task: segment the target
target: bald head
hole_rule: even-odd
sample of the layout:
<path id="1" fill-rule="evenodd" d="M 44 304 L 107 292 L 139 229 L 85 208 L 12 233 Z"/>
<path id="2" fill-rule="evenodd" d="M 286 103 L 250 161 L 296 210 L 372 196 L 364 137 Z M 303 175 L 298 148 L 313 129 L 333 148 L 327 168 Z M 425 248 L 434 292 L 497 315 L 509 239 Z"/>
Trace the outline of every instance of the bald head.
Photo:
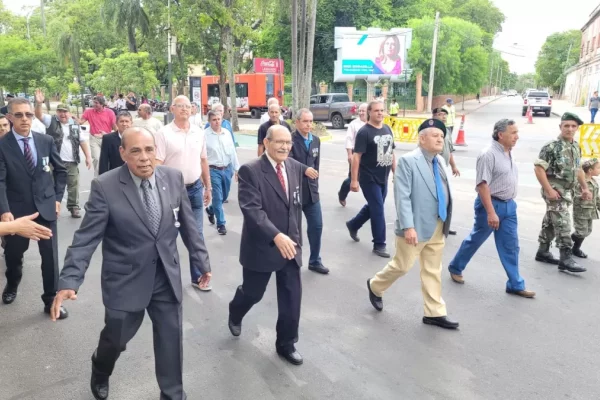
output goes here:
<path id="1" fill-rule="evenodd" d="M 132 127 L 127 129 L 122 133 L 121 146 L 123 149 L 127 149 L 127 143 L 129 142 L 133 143 L 139 137 L 149 137 L 154 144 L 154 137 L 151 132 L 146 129 L 142 127 Z"/>

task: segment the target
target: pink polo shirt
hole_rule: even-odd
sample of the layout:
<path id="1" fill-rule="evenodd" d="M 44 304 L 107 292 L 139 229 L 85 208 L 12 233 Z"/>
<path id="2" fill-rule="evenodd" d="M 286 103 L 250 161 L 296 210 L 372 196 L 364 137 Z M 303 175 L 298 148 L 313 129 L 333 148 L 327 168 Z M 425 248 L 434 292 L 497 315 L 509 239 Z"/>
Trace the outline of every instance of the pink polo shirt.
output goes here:
<path id="1" fill-rule="evenodd" d="M 109 133 L 113 131 L 113 127 L 116 123 L 116 118 L 114 113 L 111 109 L 105 108 L 100 112 L 99 112 L 92 108 L 87 108 L 81 117 L 88 121 L 90 125 L 90 133 L 93 135 L 101 135 L 100 131 L 101 132 Z"/>
<path id="2" fill-rule="evenodd" d="M 172 122 L 163 127 L 155 134 L 156 148 L 156 159 L 163 162 L 163 165 L 178 169 L 182 172 L 185 184 L 191 184 L 200 178 L 202 173 L 201 158 L 207 158 L 206 142 L 204 132 L 198 126 L 191 124 L 188 131 L 183 131 Z"/>

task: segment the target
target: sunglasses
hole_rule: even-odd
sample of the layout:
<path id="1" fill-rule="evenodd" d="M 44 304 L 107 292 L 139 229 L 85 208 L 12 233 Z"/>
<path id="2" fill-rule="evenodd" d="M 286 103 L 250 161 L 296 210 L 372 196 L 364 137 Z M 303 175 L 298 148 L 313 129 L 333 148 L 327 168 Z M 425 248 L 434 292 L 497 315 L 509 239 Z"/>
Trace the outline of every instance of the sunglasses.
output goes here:
<path id="1" fill-rule="evenodd" d="M 11 115 L 18 119 L 22 119 L 25 117 L 28 119 L 33 119 L 34 115 L 33 113 L 29 112 L 25 113 L 19 112 L 15 113 L 11 113 Z"/>

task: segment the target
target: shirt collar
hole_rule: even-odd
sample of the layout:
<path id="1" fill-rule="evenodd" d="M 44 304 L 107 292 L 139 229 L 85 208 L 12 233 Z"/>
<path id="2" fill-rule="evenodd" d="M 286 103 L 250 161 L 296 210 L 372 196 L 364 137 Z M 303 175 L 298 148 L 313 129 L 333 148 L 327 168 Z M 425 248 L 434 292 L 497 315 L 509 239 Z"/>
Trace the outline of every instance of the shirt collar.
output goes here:
<path id="1" fill-rule="evenodd" d="M 143 179 L 135 175 L 129 170 L 129 172 L 132 178 L 134 183 L 138 188 L 141 187 L 142 180 Z M 153 173 L 148 179 L 151 189 L 154 189 L 155 187 L 156 182 L 155 177 L 155 173 Z"/>
<path id="2" fill-rule="evenodd" d="M 277 167 L 277 162 L 269 156 L 268 152 L 264 151 L 266 152 L 264 153 L 275 170 Z M 285 170 L 285 164 L 283 161 L 281 164 L 281 169 L 284 170 Z"/>
<path id="3" fill-rule="evenodd" d="M 30 138 L 32 137 L 31 132 L 31 130 L 28 136 L 24 136 L 20 134 L 17 133 L 13 127 L 12 132 L 16 140 L 18 141 L 25 138 Z"/>
<path id="4" fill-rule="evenodd" d="M 215 135 L 222 135 L 224 133 L 224 129 L 222 125 L 221 128 L 221 132 L 219 133 L 215 132 L 210 125 L 209 126 L 206 130 L 209 133 Z"/>
<path id="5" fill-rule="evenodd" d="M 492 146 L 496 147 L 495 148 L 503 153 L 507 152 L 506 151 L 503 145 L 500 144 L 497 140 L 493 140 L 492 142 Z M 510 151 L 509 152 L 510 154 Z"/>
<path id="6" fill-rule="evenodd" d="M 432 163 L 434 158 L 435 154 L 433 154 L 422 148 L 421 147 L 421 151 L 425 158 L 429 163 Z"/>

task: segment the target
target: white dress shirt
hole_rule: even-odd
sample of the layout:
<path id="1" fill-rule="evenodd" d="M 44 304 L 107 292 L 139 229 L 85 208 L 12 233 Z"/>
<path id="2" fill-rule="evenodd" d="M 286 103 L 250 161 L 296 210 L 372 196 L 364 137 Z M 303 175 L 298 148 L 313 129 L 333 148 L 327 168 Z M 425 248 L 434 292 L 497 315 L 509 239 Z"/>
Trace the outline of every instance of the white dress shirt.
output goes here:
<path id="1" fill-rule="evenodd" d="M 289 189 L 290 191 L 287 174 L 284 161 L 280 164 L 281 166 L 281 170 L 285 184 L 286 188 L 285 194 L 287 198 L 289 202 Z M 276 174 L 277 174 L 277 162 L 269 156 L 268 152 L 264 151 L 266 152 L 264 153 L 267 157 L 269 161 L 274 169 Z"/>

